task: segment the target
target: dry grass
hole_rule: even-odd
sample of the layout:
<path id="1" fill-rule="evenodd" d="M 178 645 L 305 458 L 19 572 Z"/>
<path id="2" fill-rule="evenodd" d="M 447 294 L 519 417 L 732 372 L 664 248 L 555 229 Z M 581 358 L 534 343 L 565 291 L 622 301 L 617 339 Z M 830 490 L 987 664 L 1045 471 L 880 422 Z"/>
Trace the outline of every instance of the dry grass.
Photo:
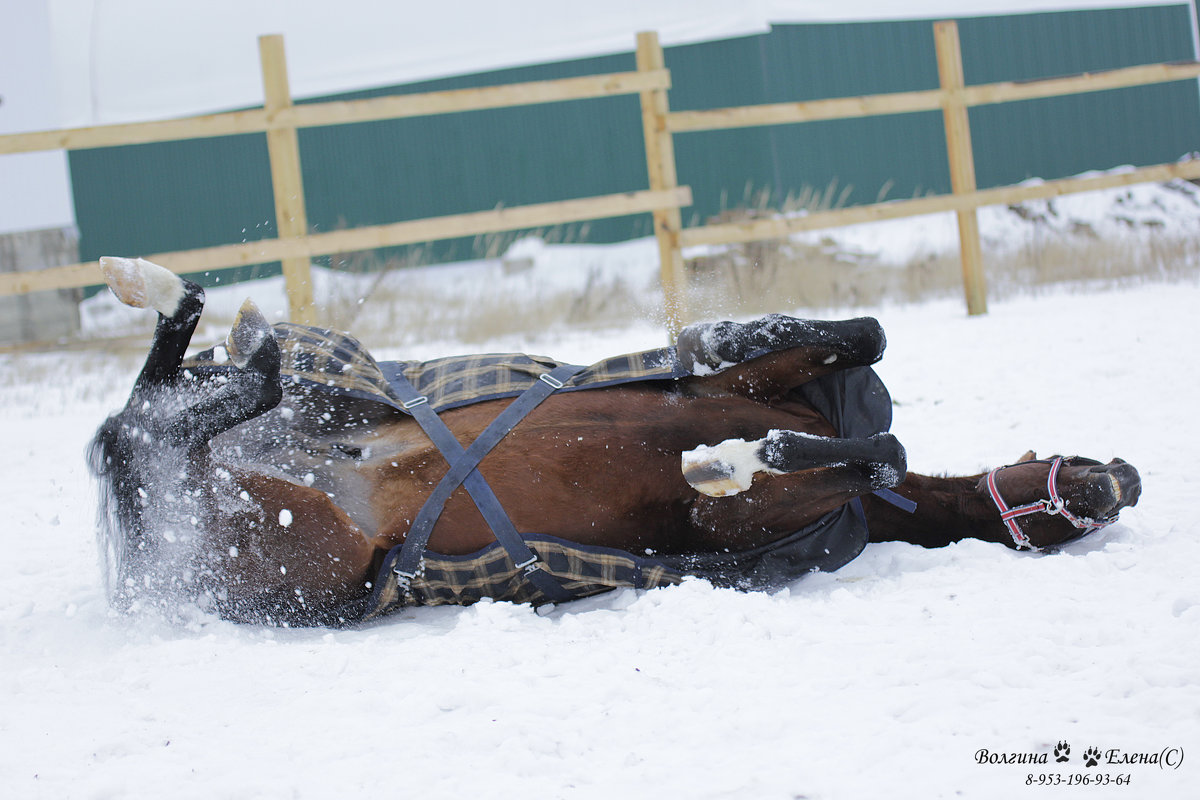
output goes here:
<path id="1" fill-rule="evenodd" d="M 959 296 L 962 292 L 961 263 L 956 253 L 944 254 L 900 266 L 850 258 L 826 248 L 789 243 L 755 243 L 689 262 L 694 284 L 693 306 L 710 314 L 755 314 L 778 308 L 830 309 L 840 307 L 868 307 L 888 303 L 915 303 L 934 298 Z M 1052 242 L 1005 255 L 984 255 L 989 296 L 996 299 L 1037 292 L 1049 286 L 1106 284 L 1113 285 L 1200 277 L 1200 242 L 1181 238 L 1142 248 L 1131 242 Z"/>
<path id="2" fill-rule="evenodd" d="M 870 307 L 888 303 L 918 303 L 929 299 L 962 296 L 961 263 L 957 252 L 944 253 L 903 264 L 884 263 L 868 255 L 839 251 L 828 238 L 817 245 L 785 240 L 755 242 L 723 248 L 718 254 L 693 258 L 687 264 L 692 284 L 692 306 L 701 316 L 748 315 L 783 309 L 827 310 L 848 307 Z M 983 253 L 989 297 L 996 299 L 1039 292 L 1050 286 L 1115 286 L 1149 282 L 1197 279 L 1200 275 L 1200 244 L 1194 238 L 1136 231 L 1116 240 L 1102 240 L 1086 230 L 1070 237 L 1031 241 L 1015 251 Z M 727 218 L 759 216 L 762 212 L 755 210 L 723 214 Z"/>
<path id="3" fill-rule="evenodd" d="M 689 304 L 695 318 L 745 317 L 774 311 L 809 310 L 815 316 L 844 314 L 844 310 L 963 296 L 961 270 L 957 253 L 942 254 L 901 265 L 880 262 L 866 255 L 842 253 L 829 245 L 778 241 L 753 243 L 725 248 L 720 254 L 688 260 Z M 541 290 L 532 296 L 499 284 L 451 303 L 444 292 L 406 288 L 402 279 L 381 283 L 369 301 L 350 314 L 333 312 L 332 324 L 353 330 L 364 340 L 397 346 L 430 339 L 481 342 L 498 337 L 562 329 L 599 329 L 648 320 L 663 322 L 661 295 L 651 286 L 638 286 L 591 271 L 577 289 Z M 1084 238 L 1073 242 L 1050 241 L 1001 255 L 984 253 L 989 299 L 1041 292 L 1048 287 L 1118 285 L 1200 278 L 1200 241 L 1146 237 L 1113 243 Z"/>

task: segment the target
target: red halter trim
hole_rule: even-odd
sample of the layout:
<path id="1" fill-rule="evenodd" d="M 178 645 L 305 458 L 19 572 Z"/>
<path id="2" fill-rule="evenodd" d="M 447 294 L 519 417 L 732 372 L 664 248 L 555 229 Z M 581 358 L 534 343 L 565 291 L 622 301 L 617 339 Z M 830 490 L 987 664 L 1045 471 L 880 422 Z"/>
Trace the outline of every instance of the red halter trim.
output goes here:
<path id="1" fill-rule="evenodd" d="M 990 495 L 1000 512 L 1002 521 L 1008 529 L 1017 549 L 1041 550 L 1031 544 L 1030 540 L 1020 528 L 1015 520 L 1019 517 L 1040 512 L 1063 517 L 1084 535 L 1106 527 L 1114 521 L 1116 517 L 1098 521 L 1077 516 L 1068 511 L 1065 503 L 1057 489 L 1057 476 L 1065 459 L 1061 456 L 1057 456 L 1052 459 L 1024 463 L 1050 463 L 1050 468 L 1047 480 L 1049 500 L 1039 500 L 1014 508 L 1009 508 L 1000 494 L 996 484 L 996 477 L 999 472 L 1009 467 L 996 468 L 987 475 L 987 485 Z"/>

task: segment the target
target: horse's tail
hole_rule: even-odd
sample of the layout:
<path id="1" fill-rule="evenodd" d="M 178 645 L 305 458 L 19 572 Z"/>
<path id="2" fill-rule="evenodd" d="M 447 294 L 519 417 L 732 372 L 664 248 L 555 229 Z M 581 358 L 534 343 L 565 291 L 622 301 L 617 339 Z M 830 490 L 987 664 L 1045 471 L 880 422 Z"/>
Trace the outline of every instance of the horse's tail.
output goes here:
<path id="1" fill-rule="evenodd" d="M 131 454 L 127 443 L 121 441 L 120 430 L 121 422 L 113 415 L 100 427 L 87 448 L 87 461 L 89 469 L 95 480 L 97 495 L 97 517 L 96 526 L 97 546 L 105 592 L 110 603 L 117 607 L 127 607 L 129 602 L 126 579 L 130 578 L 130 553 L 136 548 L 140 533 L 140 523 L 133 496 L 135 494 Z"/>

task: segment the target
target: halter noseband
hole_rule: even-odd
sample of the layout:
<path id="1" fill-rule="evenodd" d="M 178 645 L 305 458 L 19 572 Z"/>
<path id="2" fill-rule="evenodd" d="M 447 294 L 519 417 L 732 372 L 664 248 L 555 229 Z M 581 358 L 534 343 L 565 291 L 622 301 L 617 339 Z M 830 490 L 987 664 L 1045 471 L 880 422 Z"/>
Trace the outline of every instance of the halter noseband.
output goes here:
<path id="1" fill-rule="evenodd" d="M 987 474 L 987 487 L 991 497 L 1000 512 L 1002 521 L 1008 529 L 1016 547 L 1037 551 L 1041 549 L 1032 545 L 1029 539 L 1016 523 L 1018 517 L 1041 512 L 1052 515 L 1060 515 L 1081 532 L 1080 536 L 1088 534 L 1105 527 L 1115 521 L 1115 515 L 1098 521 L 1074 515 L 1066 509 L 1066 504 L 1057 489 L 1057 476 L 1064 461 L 1073 461 L 1077 459 L 1065 459 L 1061 455 L 1050 459 L 1044 459 L 996 468 Z M 996 477 L 999 472 L 1010 467 L 1031 463 L 1049 463 L 1050 468 L 1047 480 L 1049 500 L 1039 500 L 1011 509 L 1002 498 L 996 484 Z"/>

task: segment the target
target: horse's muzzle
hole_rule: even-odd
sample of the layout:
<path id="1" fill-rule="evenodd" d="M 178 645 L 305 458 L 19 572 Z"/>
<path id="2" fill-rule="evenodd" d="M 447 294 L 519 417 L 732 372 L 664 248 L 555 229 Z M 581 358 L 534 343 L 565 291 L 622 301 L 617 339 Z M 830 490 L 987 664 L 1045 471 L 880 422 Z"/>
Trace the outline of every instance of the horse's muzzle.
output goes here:
<path id="1" fill-rule="evenodd" d="M 1141 482 L 1139 473 L 1132 465 L 1121 459 L 1114 459 L 1107 464 L 1100 464 L 1089 468 L 1088 474 L 1092 481 L 1107 494 L 1111 502 L 1107 515 L 1112 516 L 1124 508 L 1136 505 L 1140 497 L 1141 489 Z"/>

